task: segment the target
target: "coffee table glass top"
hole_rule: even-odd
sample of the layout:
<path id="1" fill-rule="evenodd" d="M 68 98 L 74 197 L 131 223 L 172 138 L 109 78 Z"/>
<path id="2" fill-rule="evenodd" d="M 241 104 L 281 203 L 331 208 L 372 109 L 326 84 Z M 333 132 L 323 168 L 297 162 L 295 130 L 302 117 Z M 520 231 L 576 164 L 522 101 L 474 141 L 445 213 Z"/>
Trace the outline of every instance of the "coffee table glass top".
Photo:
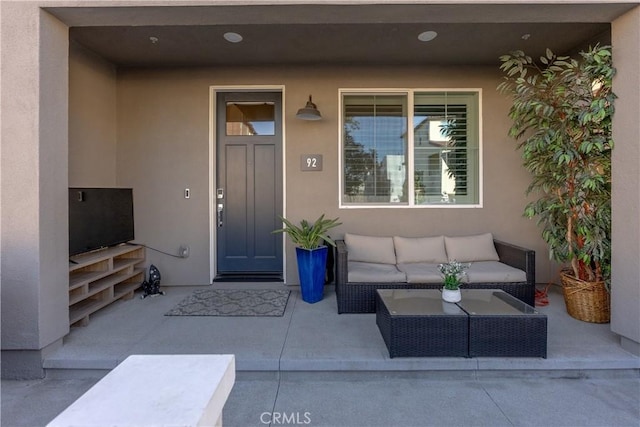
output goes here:
<path id="1" fill-rule="evenodd" d="M 461 289 L 462 300 L 456 304 L 463 308 L 469 315 L 511 315 L 534 314 L 539 314 L 535 309 L 502 290 L 488 289 Z"/>
<path id="2" fill-rule="evenodd" d="M 421 289 L 379 289 L 377 291 L 391 316 L 437 315 L 457 315 L 466 316 L 466 313 L 455 304 L 449 303 L 442 300 L 441 292 L 437 290 Z"/>

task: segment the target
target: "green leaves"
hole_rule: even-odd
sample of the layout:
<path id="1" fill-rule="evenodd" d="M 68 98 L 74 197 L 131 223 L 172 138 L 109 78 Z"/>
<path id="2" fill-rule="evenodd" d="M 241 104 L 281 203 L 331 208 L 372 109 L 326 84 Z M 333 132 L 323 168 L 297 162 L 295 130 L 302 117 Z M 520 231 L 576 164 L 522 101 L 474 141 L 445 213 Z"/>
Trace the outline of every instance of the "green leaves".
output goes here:
<path id="1" fill-rule="evenodd" d="M 549 246 L 551 258 L 562 263 L 572 263 L 577 277 L 586 280 L 609 280 L 610 266 L 611 204 L 611 150 L 613 146 L 611 127 L 615 96 L 612 91 L 612 79 L 616 71 L 612 66 L 610 47 L 598 45 L 580 53 L 581 61 L 567 57 L 558 57 L 548 48 L 537 64 L 520 50 L 500 57 L 501 69 L 506 75 L 497 90 L 511 96 L 514 101 L 508 115 L 513 121 L 508 133 L 518 141 L 518 147 L 522 149 L 523 164 L 533 177 L 527 192 L 539 198 L 525 207 L 524 217 L 535 218 L 542 229 L 542 237 Z"/>
<path id="2" fill-rule="evenodd" d="M 335 247 L 335 242 L 327 235 L 327 231 L 339 225 L 338 218 L 332 219 L 325 219 L 323 214 L 312 224 L 303 219 L 299 227 L 283 217 L 280 217 L 286 227 L 281 229 L 275 230 L 271 233 L 287 233 L 294 244 L 306 249 L 315 249 L 324 241 Z"/>
<path id="3" fill-rule="evenodd" d="M 437 265 L 444 280 L 444 289 L 453 290 L 459 289 L 461 279 L 468 274 L 464 271 L 470 267 L 470 263 L 461 263 L 455 260 Z"/>

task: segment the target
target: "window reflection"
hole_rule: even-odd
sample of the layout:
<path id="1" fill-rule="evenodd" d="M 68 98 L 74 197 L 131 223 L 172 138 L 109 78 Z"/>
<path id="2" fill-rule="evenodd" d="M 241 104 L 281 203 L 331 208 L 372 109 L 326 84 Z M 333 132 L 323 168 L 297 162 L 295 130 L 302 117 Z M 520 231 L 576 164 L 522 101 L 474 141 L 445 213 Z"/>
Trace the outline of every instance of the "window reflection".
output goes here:
<path id="1" fill-rule="evenodd" d="M 479 204 L 479 92 L 470 92 L 410 91 L 405 94 L 343 94 L 342 162 L 343 172 L 341 203 L 352 205 L 365 204 L 404 205 Z M 413 96 L 413 111 L 408 115 L 408 96 Z"/>
<path id="2" fill-rule="evenodd" d="M 407 129 L 406 96 L 400 95 L 347 95 L 344 99 L 344 127 L 343 131 L 344 151 L 344 187 L 343 200 L 348 203 L 407 203 L 406 181 L 407 177 L 406 160 Z"/>
<path id="3" fill-rule="evenodd" d="M 476 192 L 468 180 L 477 163 L 477 144 L 471 120 L 475 97 L 473 93 L 441 93 L 417 93 L 414 99 L 414 192 L 416 204 L 443 203 L 474 202 Z"/>
<path id="4" fill-rule="evenodd" d="M 226 105 L 226 135 L 231 136 L 246 136 L 269 135 L 275 135 L 275 104 L 272 102 L 228 102 Z"/>

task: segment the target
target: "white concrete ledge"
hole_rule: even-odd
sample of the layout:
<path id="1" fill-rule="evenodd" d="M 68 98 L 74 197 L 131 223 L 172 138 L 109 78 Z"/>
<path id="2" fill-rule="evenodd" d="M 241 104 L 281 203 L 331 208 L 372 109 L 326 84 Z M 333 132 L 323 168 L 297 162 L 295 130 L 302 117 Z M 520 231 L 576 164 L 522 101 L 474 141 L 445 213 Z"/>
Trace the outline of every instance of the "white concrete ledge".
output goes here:
<path id="1" fill-rule="evenodd" d="M 93 426 L 221 426 L 222 422 L 222 410 L 235 381 L 235 355 L 132 355 L 126 359 L 47 425 L 48 427 Z"/>

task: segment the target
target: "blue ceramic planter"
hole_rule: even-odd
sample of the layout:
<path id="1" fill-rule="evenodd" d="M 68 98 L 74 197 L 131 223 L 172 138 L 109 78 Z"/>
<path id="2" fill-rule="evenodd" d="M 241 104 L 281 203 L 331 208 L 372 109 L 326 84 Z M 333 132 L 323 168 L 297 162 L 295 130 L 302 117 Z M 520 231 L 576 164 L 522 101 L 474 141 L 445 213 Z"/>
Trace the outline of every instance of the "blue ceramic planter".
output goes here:
<path id="1" fill-rule="evenodd" d="M 325 278 L 325 272 L 328 250 L 328 246 L 324 246 L 310 250 L 297 247 L 296 252 L 301 292 L 303 301 L 310 303 L 314 303 L 320 301 L 323 297 Z"/>

